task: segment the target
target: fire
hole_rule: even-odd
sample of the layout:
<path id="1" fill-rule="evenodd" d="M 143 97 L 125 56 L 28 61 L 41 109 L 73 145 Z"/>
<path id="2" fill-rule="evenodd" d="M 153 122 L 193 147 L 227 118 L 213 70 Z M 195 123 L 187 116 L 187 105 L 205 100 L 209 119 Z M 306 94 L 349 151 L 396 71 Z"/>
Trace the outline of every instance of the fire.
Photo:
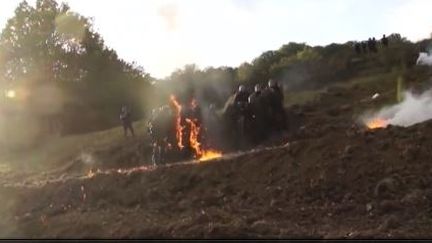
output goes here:
<path id="1" fill-rule="evenodd" d="M 373 119 L 372 119 L 367 122 L 366 121 L 366 126 L 370 129 L 384 128 L 388 126 L 388 121 L 384 119 L 379 118 L 375 118 Z"/>
<path id="2" fill-rule="evenodd" d="M 202 161 L 210 160 L 221 157 L 222 155 L 222 153 L 218 151 L 212 150 L 207 150 L 206 152 L 205 150 L 199 160 Z"/>
<path id="3" fill-rule="evenodd" d="M 222 153 L 214 150 L 206 150 L 201 147 L 200 138 L 200 134 L 201 128 L 199 124 L 197 119 L 191 118 L 186 118 L 185 120 L 190 130 L 189 138 L 189 143 L 195 154 L 195 158 L 201 161 L 213 159 L 222 156 Z M 182 105 L 179 103 L 174 95 L 170 95 L 170 100 L 174 107 L 176 112 L 176 119 L 175 123 L 176 129 L 176 134 L 177 144 L 178 148 L 182 149 L 184 148 L 183 137 L 183 132 L 185 128 L 182 124 Z M 194 98 L 190 104 L 190 108 L 194 109 L 198 107 L 197 101 Z"/>
<path id="4" fill-rule="evenodd" d="M 171 95 L 170 98 L 171 102 L 174 106 L 176 110 L 176 137 L 178 142 L 177 145 L 180 149 L 183 149 L 184 147 L 182 139 L 183 139 L 183 131 L 184 127 L 181 124 L 181 114 L 182 106 L 179 104 L 174 95 Z"/>
<path id="5" fill-rule="evenodd" d="M 186 121 L 190 126 L 190 134 L 189 138 L 190 146 L 194 149 L 196 156 L 200 157 L 202 153 L 200 146 L 199 140 L 198 135 L 199 137 L 200 128 L 197 124 L 197 122 L 196 120 L 186 119 Z"/>
<path id="6" fill-rule="evenodd" d="M 209 160 L 223 156 L 222 155 L 222 153 L 214 150 L 205 150 L 201 148 L 201 143 L 199 142 L 199 138 L 200 128 L 197 122 L 197 120 L 187 119 L 186 118 L 186 122 L 190 125 L 190 134 L 189 139 L 190 145 L 195 152 L 195 158 L 199 160 L 200 161 L 204 161 Z"/>

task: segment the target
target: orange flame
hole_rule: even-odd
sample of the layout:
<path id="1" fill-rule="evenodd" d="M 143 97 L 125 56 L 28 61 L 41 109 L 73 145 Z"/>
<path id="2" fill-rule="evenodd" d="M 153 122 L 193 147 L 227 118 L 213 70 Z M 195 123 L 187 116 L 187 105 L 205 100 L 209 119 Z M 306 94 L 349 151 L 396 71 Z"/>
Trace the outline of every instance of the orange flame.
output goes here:
<path id="1" fill-rule="evenodd" d="M 201 148 L 201 144 L 199 141 L 199 136 L 200 128 L 196 120 L 186 119 L 186 121 L 190 126 L 190 134 L 189 139 L 190 145 L 195 152 L 195 158 L 199 160 L 200 161 L 204 161 L 209 160 L 223 156 L 222 155 L 222 153 L 218 151 L 212 150 L 205 150 Z"/>
<path id="2" fill-rule="evenodd" d="M 367 122 L 366 121 L 366 126 L 370 129 L 384 128 L 388 126 L 388 120 L 383 119 L 379 118 L 375 118 L 373 119 L 372 119 Z"/>
<path id="3" fill-rule="evenodd" d="M 183 149 L 184 147 L 182 139 L 183 139 L 183 131 L 184 127 L 181 124 L 181 114 L 182 106 L 179 104 L 174 95 L 171 95 L 170 98 L 171 102 L 174 106 L 176 110 L 176 137 L 178 142 L 177 145 L 180 149 Z"/>
<path id="4" fill-rule="evenodd" d="M 195 158 L 201 161 L 213 159 L 222 156 L 222 153 L 214 150 L 205 150 L 201 148 L 201 144 L 199 140 L 199 136 L 201 128 L 199 127 L 197 119 L 187 118 L 185 120 L 189 126 L 190 130 L 189 139 L 189 143 L 195 154 Z M 185 128 L 181 123 L 181 119 L 182 119 L 181 115 L 182 107 L 174 95 L 170 95 L 170 99 L 176 111 L 176 131 L 177 145 L 180 149 L 184 149 L 183 138 L 183 132 Z M 198 107 L 197 100 L 193 99 L 190 105 L 193 110 Z"/>
<path id="5" fill-rule="evenodd" d="M 211 160 L 217 158 L 221 157 L 222 155 L 222 153 L 218 151 L 212 150 L 208 150 L 204 151 L 202 155 L 199 159 L 201 161 Z"/>
<path id="6" fill-rule="evenodd" d="M 186 119 L 186 121 L 190 126 L 190 134 L 189 138 L 190 146 L 194 149 L 196 157 L 201 157 L 202 153 L 202 149 L 201 151 L 198 135 L 199 137 L 200 128 L 197 124 L 197 122 L 196 120 L 194 121 L 190 119 Z"/>

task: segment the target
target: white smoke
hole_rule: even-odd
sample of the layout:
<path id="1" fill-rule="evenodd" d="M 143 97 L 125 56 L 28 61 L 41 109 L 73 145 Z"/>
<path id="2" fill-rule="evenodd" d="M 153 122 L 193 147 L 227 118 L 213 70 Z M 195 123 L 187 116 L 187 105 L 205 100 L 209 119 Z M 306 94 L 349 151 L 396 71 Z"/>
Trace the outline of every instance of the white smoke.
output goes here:
<path id="1" fill-rule="evenodd" d="M 84 164 L 89 165 L 93 165 L 97 162 L 96 161 L 93 155 L 89 153 L 85 152 L 84 152 L 79 155 L 79 160 L 83 162 Z"/>
<path id="2" fill-rule="evenodd" d="M 432 55 L 429 54 L 431 53 L 421 52 L 419 53 L 419 57 L 417 58 L 416 65 L 423 65 L 432 66 Z"/>
<path id="3" fill-rule="evenodd" d="M 410 91 L 406 91 L 404 94 L 404 99 L 401 103 L 388 107 L 386 107 L 375 113 L 364 117 L 364 121 L 370 120 L 374 118 L 378 118 L 387 120 L 388 124 L 406 127 L 422 122 L 427 120 L 432 119 L 432 90 L 430 90 L 418 95 L 414 94 Z"/>

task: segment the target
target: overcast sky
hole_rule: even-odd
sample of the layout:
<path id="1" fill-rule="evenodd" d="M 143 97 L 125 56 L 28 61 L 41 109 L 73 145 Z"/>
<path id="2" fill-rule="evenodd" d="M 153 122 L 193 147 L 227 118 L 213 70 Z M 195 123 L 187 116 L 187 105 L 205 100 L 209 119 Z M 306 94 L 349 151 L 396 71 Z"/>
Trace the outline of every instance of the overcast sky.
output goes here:
<path id="1" fill-rule="evenodd" d="M 333 42 L 342 43 L 351 40 L 362 40 L 374 36 L 379 39 L 383 34 L 399 33 L 413 41 L 429 37 L 432 30 L 432 0 L 223 0 L 63 0 L 69 4 L 73 11 L 94 19 L 95 30 L 101 34 L 108 46 L 116 50 L 120 57 L 128 61 L 135 61 L 154 77 L 163 78 L 176 69 L 190 63 L 195 63 L 202 68 L 209 66 L 237 66 L 243 62 L 250 61 L 265 51 L 278 49 L 282 45 L 291 41 L 298 42 L 305 42 L 312 45 L 325 45 Z M 12 17 L 19 0 L 0 0 L 0 25 L 2 29 L 8 18 Z M 35 0 L 29 0 L 29 4 L 34 4 Z"/>

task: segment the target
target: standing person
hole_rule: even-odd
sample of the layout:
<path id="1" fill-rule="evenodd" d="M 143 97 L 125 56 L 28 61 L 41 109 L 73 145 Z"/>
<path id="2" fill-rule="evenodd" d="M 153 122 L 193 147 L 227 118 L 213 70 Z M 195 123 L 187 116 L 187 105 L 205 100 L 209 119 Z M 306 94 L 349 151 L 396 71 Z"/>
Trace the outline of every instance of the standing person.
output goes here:
<path id="1" fill-rule="evenodd" d="M 388 47 L 388 39 L 385 34 L 384 34 L 381 40 L 381 42 L 384 47 Z"/>
<path id="2" fill-rule="evenodd" d="M 357 55 L 358 53 L 358 55 L 361 54 L 361 44 L 357 42 L 354 44 L 354 49 Z"/>
<path id="3" fill-rule="evenodd" d="M 120 114 L 120 120 L 122 124 L 124 131 L 124 136 L 127 137 L 127 131 L 129 130 L 132 136 L 136 136 L 134 134 L 134 130 L 132 124 L 132 120 L 131 113 L 129 109 L 126 105 L 123 105 Z"/>
<path id="4" fill-rule="evenodd" d="M 371 41 L 371 43 L 372 51 L 376 53 L 378 51 L 377 48 L 377 42 L 374 36 Z"/>
<path id="5" fill-rule="evenodd" d="M 260 143 L 266 137 L 268 127 L 266 125 L 266 109 L 267 109 L 262 88 L 260 84 L 256 84 L 254 88 L 254 92 L 249 96 L 249 104 L 252 115 L 252 124 L 251 128 L 252 139 L 255 144 Z"/>
<path id="6" fill-rule="evenodd" d="M 366 55 L 367 51 L 367 48 L 368 46 L 366 41 L 362 41 L 361 43 L 361 47 L 364 54 L 365 53 Z"/>
<path id="7" fill-rule="evenodd" d="M 369 52 L 373 52 L 373 47 L 372 38 L 369 38 L 367 42 L 367 44 Z"/>
<path id="8" fill-rule="evenodd" d="M 238 91 L 235 95 L 234 100 L 234 115 L 232 118 L 234 119 L 233 124 L 234 133 L 233 134 L 236 141 L 236 146 L 242 148 L 246 146 L 247 142 L 247 131 L 249 127 L 251 120 L 248 104 L 249 93 L 244 85 L 240 85 Z"/>
<path id="9" fill-rule="evenodd" d="M 283 107 L 283 102 L 284 98 L 282 89 L 281 88 L 277 83 L 277 82 L 273 80 L 269 80 L 268 84 L 267 93 L 268 100 L 270 107 L 269 107 L 271 111 L 271 118 L 270 118 L 273 125 L 273 129 L 277 131 L 278 131 L 282 130 L 286 128 L 286 116 L 285 111 Z"/>
<path id="10" fill-rule="evenodd" d="M 238 92 L 236 92 L 234 100 L 234 104 L 237 105 L 240 103 L 247 103 L 248 101 L 249 93 L 247 91 L 245 86 L 244 85 L 240 85 L 238 89 Z"/>

